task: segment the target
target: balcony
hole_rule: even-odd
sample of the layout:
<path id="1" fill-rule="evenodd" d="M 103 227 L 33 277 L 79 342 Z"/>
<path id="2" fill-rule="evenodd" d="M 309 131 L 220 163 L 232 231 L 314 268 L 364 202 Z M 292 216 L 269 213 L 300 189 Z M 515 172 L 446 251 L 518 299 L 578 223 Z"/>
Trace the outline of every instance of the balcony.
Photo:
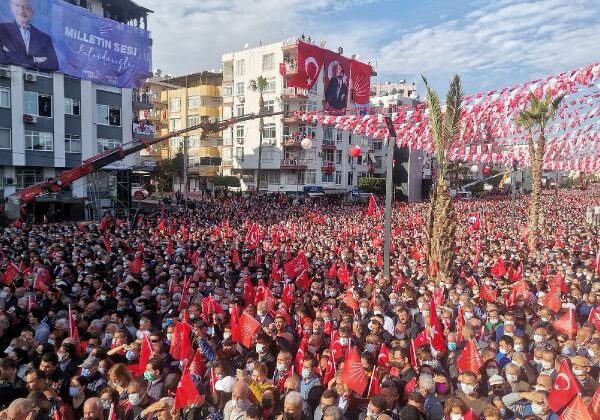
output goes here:
<path id="1" fill-rule="evenodd" d="M 289 99 L 287 100 L 296 99 L 304 100 L 308 98 L 308 91 L 307 89 L 291 87 L 288 87 L 283 89 L 283 91 L 282 95 L 284 99 Z"/>
<path id="2" fill-rule="evenodd" d="M 321 149 L 323 151 L 334 151 L 336 150 L 336 146 L 334 141 L 328 141 L 324 140 L 322 144 Z"/>
<path id="3" fill-rule="evenodd" d="M 290 114 L 283 117 L 282 118 L 282 122 L 288 124 L 299 124 L 301 121 L 299 117 L 293 114 Z"/>
<path id="4" fill-rule="evenodd" d="M 321 170 L 322 172 L 332 174 L 335 170 L 335 166 L 333 161 L 323 161 L 321 166 Z"/>
<path id="5" fill-rule="evenodd" d="M 154 105 L 154 101 L 158 99 L 155 95 L 148 93 L 142 93 L 135 90 L 132 95 L 132 104 L 134 109 L 143 109 L 148 110 L 152 109 Z"/>
<path id="6" fill-rule="evenodd" d="M 304 170 L 308 167 L 305 161 L 297 159 L 282 159 L 280 165 L 280 169 L 295 170 Z"/>
<path id="7" fill-rule="evenodd" d="M 284 77 L 288 77 L 296 75 L 298 72 L 298 68 L 297 59 L 293 58 L 294 59 L 289 59 L 280 64 L 280 68 L 284 69 L 283 75 Z"/>
<path id="8" fill-rule="evenodd" d="M 301 141 L 297 136 L 289 135 L 283 135 L 283 139 L 282 143 L 284 147 L 301 147 Z"/>
<path id="9" fill-rule="evenodd" d="M 223 99 L 223 105 L 226 106 L 233 106 L 234 102 L 233 96 L 224 96 Z"/>

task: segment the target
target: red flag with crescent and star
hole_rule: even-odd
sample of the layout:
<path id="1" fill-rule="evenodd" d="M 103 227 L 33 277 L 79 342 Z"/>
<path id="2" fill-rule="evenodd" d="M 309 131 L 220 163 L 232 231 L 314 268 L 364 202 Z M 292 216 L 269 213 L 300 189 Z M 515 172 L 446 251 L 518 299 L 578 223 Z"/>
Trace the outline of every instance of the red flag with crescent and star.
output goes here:
<path id="1" fill-rule="evenodd" d="M 246 240 L 245 238 L 245 243 L 247 247 L 249 250 L 253 250 L 257 248 L 260 242 L 260 236 L 258 228 L 258 224 L 254 223 L 250 228 L 247 233 Z"/>
<path id="2" fill-rule="evenodd" d="M 322 68 L 328 51 L 322 48 L 300 41 L 298 44 L 298 65 L 296 75 L 290 78 L 287 83 L 287 87 L 295 87 L 310 90 L 318 80 Z"/>
<path id="3" fill-rule="evenodd" d="M 593 418 L 600 418 L 600 387 L 598 387 L 590 402 L 588 406 L 588 410 L 590 414 L 591 414 Z"/>
<path id="4" fill-rule="evenodd" d="M 569 403 L 579 392 L 578 383 L 571 370 L 565 358 L 561 362 L 556 378 L 548 396 L 548 404 L 551 410 L 556 413 Z"/>

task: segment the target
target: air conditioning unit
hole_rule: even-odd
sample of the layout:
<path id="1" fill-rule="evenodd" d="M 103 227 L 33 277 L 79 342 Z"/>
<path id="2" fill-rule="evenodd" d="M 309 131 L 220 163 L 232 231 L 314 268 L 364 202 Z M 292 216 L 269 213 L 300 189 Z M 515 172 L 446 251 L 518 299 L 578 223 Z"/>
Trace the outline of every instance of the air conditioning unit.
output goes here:
<path id="1" fill-rule="evenodd" d="M 23 122 L 27 124 L 32 124 L 37 123 L 37 116 L 32 115 L 28 114 L 24 114 L 23 117 Z"/>
<path id="2" fill-rule="evenodd" d="M 244 141 L 242 138 L 238 138 L 237 141 L 237 143 L 241 145 L 242 143 L 243 145 Z"/>
<path id="3" fill-rule="evenodd" d="M 11 186 L 15 184 L 15 182 L 13 178 L 9 177 L 5 178 L 4 179 L 4 183 L 5 185 L 9 185 Z"/>
<path id="4" fill-rule="evenodd" d="M 4 68 L 0 68 L 0 77 L 5 78 L 10 78 L 10 70 Z"/>
<path id="5" fill-rule="evenodd" d="M 37 75 L 33 73 L 25 72 L 24 75 L 24 80 L 28 82 L 33 82 L 37 81 Z"/>

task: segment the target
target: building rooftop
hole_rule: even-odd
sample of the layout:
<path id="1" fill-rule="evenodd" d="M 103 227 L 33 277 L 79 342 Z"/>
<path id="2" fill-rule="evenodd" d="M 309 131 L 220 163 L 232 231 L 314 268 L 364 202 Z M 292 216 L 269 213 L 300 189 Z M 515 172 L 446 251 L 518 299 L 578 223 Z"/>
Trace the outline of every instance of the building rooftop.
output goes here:
<path id="1" fill-rule="evenodd" d="M 144 17 L 149 13 L 153 13 L 153 11 L 149 9 L 139 5 L 135 2 L 131 0 L 101 0 L 103 8 L 109 13 L 111 18 L 120 21 L 128 21 Z"/>
<path id="2" fill-rule="evenodd" d="M 172 85 L 176 85 L 182 87 L 194 87 L 204 85 L 220 86 L 222 84 L 223 74 L 214 72 L 205 71 L 201 72 L 191 74 L 162 79 L 162 81 Z"/>

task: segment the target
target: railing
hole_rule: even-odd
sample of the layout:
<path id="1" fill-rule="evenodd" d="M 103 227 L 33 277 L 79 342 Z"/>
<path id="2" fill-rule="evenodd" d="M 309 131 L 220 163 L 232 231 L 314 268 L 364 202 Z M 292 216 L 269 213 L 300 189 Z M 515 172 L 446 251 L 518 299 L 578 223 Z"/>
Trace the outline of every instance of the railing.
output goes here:
<path id="1" fill-rule="evenodd" d="M 283 89 L 283 95 L 286 96 L 292 96 L 300 97 L 298 96 L 307 97 L 308 95 L 308 90 L 303 88 L 289 87 Z"/>
<path id="2" fill-rule="evenodd" d="M 282 142 L 284 146 L 289 147 L 300 147 L 301 145 L 301 141 L 297 136 L 289 135 L 283 135 L 283 140 Z"/>
<path id="3" fill-rule="evenodd" d="M 307 166 L 306 162 L 302 160 L 298 159 L 282 159 L 280 165 L 281 168 L 306 168 Z"/>
<path id="4" fill-rule="evenodd" d="M 291 59 L 287 61 L 284 61 L 285 74 L 293 74 L 297 73 L 298 69 L 298 64 L 296 59 Z"/>

